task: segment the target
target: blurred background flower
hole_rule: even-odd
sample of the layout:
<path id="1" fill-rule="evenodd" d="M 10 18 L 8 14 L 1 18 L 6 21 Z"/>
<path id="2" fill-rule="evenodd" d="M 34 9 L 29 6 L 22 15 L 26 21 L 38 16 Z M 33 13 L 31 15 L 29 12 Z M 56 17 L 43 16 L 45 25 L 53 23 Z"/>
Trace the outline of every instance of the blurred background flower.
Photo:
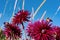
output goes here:
<path id="1" fill-rule="evenodd" d="M 5 24 L 5 27 L 4 32 L 7 38 L 10 38 L 10 40 L 12 39 L 13 40 L 20 38 L 21 38 L 21 31 L 19 27 L 14 25 L 7 22 L 3 23 Z"/>

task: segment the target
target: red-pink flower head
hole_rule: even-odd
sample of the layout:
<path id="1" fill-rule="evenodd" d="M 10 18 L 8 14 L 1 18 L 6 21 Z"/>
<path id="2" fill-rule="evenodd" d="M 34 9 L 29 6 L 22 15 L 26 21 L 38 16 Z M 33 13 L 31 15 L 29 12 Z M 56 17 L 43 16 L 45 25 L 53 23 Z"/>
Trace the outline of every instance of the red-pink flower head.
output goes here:
<path id="1" fill-rule="evenodd" d="M 28 21 L 29 21 L 30 16 L 29 15 L 31 14 L 27 11 L 22 10 L 18 11 L 18 12 L 14 17 L 12 20 L 13 23 L 16 24 L 22 23 Z"/>
<path id="2" fill-rule="evenodd" d="M 54 26 L 53 31 L 54 29 L 55 33 L 56 40 L 60 40 L 60 27 L 56 26 Z"/>
<path id="3" fill-rule="evenodd" d="M 8 37 L 12 37 L 14 35 L 15 38 L 20 37 L 21 37 L 21 31 L 19 27 L 12 24 L 10 24 L 6 22 L 5 23 L 4 22 L 5 26 L 4 32 L 7 38 Z"/>
<path id="4" fill-rule="evenodd" d="M 31 23 L 29 24 L 27 29 L 28 35 L 36 40 L 55 40 L 55 38 L 53 36 L 54 32 L 55 33 L 52 29 L 51 27 L 51 23 L 43 20 L 41 21 L 42 22 L 38 21 L 34 23 Z"/>

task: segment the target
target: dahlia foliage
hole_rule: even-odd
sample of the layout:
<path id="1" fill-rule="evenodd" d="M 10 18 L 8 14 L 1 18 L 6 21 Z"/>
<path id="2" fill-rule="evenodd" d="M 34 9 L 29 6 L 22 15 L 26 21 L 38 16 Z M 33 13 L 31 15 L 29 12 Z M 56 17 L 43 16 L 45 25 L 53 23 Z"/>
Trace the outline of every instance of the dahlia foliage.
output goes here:
<path id="1" fill-rule="evenodd" d="M 41 22 L 39 21 L 35 21 L 37 22 L 31 23 L 29 24 L 27 29 L 28 35 L 29 36 L 36 40 L 60 40 L 60 31 L 59 33 L 60 29 L 59 27 L 58 29 L 56 28 L 53 30 L 51 22 L 46 21 L 42 20 Z M 57 32 L 58 35 L 56 35 Z"/>
<path id="2" fill-rule="evenodd" d="M 19 38 L 21 38 L 21 31 L 18 26 L 12 25 L 14 24 L 10 24 L 7 22 L 3 23 L 5 24 L 5 27 L 4 32 L 7 38 L 9 38 L 13 40 Z"/>
<path id="3" fill-rule="evenodd" d="M 2 29 L 0 27 L 0 40 L 5 40 L 5 36 Z"/>

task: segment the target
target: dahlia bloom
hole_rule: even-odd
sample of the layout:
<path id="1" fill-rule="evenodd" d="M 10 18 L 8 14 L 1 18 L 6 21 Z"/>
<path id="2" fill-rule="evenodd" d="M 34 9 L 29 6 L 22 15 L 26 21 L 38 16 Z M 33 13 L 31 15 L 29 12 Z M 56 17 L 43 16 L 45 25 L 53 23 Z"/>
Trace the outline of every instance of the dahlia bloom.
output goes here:
<path id="1" fill-rule="evenodd" d="M 56 26 L 55 25 L 53 29 L 55 32 L 55 36 L 56 40 L 60 40 L 60 27 Z"/>
<path id="2" fill-rule="evenodd" d="M 10 38 L 15 37 L 13 38 L 17 38 L 21 37 L 21 31 L 18 26 L 13 25 L 6 22 L 5 23 L 5 27 L 4 32 L 6 36 L 6 37 Z"/>
<path id="3" fill-rule="evenodd" d="M 55 32 L 52 30 L 51 25 L 53 25 L 49 22 L 43 20 L 41 21 L 42 22 L 38 21 L 34 23 L 31 23 L 29 24 L 27 29 L 28 35 L 29 36 L 36 40 L 55 40 L 54 36 Z"/>
<path id="4" fill-rule="evenodd" d="M 28 19 L 31 17 L 29 15 L 31 14 L 27 11 L 21 10 L 12 18 L 12 23 L 16 24 L 20 24 L 24 22 L 29 21 Z"/>

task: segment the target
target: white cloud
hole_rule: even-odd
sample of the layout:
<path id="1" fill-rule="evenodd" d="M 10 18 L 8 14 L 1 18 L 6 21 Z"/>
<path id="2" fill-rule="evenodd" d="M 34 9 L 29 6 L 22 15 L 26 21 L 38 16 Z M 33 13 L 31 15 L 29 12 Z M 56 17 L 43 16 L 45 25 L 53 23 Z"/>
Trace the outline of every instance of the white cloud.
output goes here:
<path id="1" fill-rule="evenodd" d="M 17 5 L 18 0 L 15 0 L 14 9 L 11 17 L 9 21 L 10 23 L 11 21 L 11 20 L 14 15 L 15 10 Z"/>
<path id="2" fill-rule="evenodd" d="M 57 10 L 52 18 L 53 18 L 57 15 L 60 10 L 60 5 Z"/>
<path id="3" fill-rule="evenodd" d="M 0 19 L 2 17 L 2 13 L 0 13 Z"/>
<path id="4" fill-rule="evenodd" d="M 60 6 L 59 6 L 55 14 L 56 15 L 60 9 Z"/>
<path id="5" fill-rule="evenodd" d="M 39 6 L 34 13 L 33 18 L 32 16 L 33 20 L 35 16 L 40 9 L 46 1 L 47 0 L 43 0 L 43 1 Z"/>
<path id="6" fill-rule="evenodd" d="M 46 14 L 46 9 L 40 19 L 40 21 L 43 20 L 43 19 Z"/>

